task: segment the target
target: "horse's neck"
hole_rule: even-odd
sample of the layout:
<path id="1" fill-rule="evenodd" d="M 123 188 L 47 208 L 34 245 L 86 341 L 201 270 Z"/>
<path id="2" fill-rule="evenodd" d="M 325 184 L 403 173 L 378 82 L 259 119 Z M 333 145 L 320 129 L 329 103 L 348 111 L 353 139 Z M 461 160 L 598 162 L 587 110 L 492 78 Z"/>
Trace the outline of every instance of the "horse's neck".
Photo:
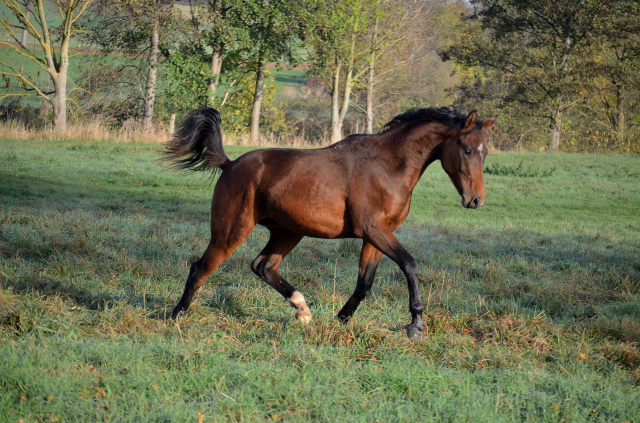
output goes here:
<path id="1" fill-rule="evenodd" d="M 390 144 L 394 151 L 394 155 L 402 160 L 406 165 L 406 170 L 411 181 L 411 187 L 415 185 L 426 168 L 430 164 L 434 161 L 439 159 L 442 147 L 450 135 L 448 129 L 444 125 L 436 123 L 428 123 L 416 127 L 402 135 L 403 128 L 400 128 L 397 134 L 390 134 Z"/>

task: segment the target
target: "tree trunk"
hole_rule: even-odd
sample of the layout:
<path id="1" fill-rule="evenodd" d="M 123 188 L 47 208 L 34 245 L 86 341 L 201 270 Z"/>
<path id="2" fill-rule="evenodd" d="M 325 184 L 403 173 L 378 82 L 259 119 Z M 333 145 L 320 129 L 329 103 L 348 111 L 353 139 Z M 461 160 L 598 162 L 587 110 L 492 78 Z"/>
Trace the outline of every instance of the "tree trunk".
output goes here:
<path id="1" fill-rule="evenodd" d="M 365 133 L 369 134 L 373 134 L 373 106 L 374 84 L 374 54 L 372 54 L 371 60 L 369 64 L 369 71 L 367 88 L 366 99 L 366 105 L 365 116 L 366 124 Z"/>
<path id="2" fill-rule="evenodd" d="M 21 44 L 26 48 L 28 37 L 28 32 L 25 26 L 25 30 L 24 28 L 22 34 Z M 30 17 L 31 14 L 30 9 L 32 6 L 32 1 L 28 0 L 26 6 L 26 20 L 28 21 Z"/>
<path id="3" fill-rule="evenodd" d="M 345 89 L 343 95 L 343 100 L 339 117 L 340 127 L 342 131 L 343 124 L 349 107 L 350 99 L 350 95 L 352 90 L 353 82 L 353 71 L 351 67 L 347 73 L 345 83 Z"/>
<path id="4" fill-rule="evenodd" d="M 209 95 L 209 103 L 213 107 L 216 94 L 217 87 L 219 83 L 222 64 L 223 59 L 222 50 L 223 49 L 222 44 L 217 45 L 219 46 L 214 46 L 210 68 L 211 70 L 212 78 L 208 85 Z"/>
<path id="5" fill-rule="evenodd" d="M 54 130 L 57 132 L 65 132 L 67 129 L 67 83 L 69 63 L 69 57 L 68 53 L 69 47 L 69 36 L 65 35 L 62 40 L 60 52 L 60 60 L 57 66 L 55 66 L 55 74 L 51 74 L 54 83 L 55 95 L 51 101 L 53 109 L 53 120 Z"/>
<path id="6" fill-rule="evenodd" d="M 264 89 L 264 76 L 266 65 L 266 61 L 264 56 L 259 58 L 257 74 L 256 75 L 256 82 L 250 126 L 250 138 L 253 143 L 257 143 L 259 140 L 259 124 L 261 109 L 261 104 L 263 99 Z"/>
<path id="7" fill-rule="evenodd" d="M 341 123 L 339 119 L 339 91 L 340 87 L 339 84 L 341 67 L 339 62 L 338 62 L 335 69 L 333 85 L 331 96 L 331 136 L 330 140 L 331 144 L 340 141 L 342 138 L 342 127 Z"/>
<path id="8" fill-rule="evenodd" d="M 374 70 L 376 56 L 375 51 L 377 47 L 377 42 L 378 20 L 376 19 L 372 36 L 371 45 L 372 52 L 370 58 L 368 70 L 368 79 L 366 95 L 365 126 L 365 133 L 369 134 L 373 134 L 373 111 L 374 81 L 375 75 Z"/>
<path id="9" fill-rule="evenodd" d="M 350 67 L 347 73 L 345 83 L 345 89 L 343 95 L 342 106 L 339 108 L 339 76 L 340 68 L 338 65 L 334 79 L 334 85 L 332 95 L 332 129 L 331 142 L 332 144 L 343 139 L 343 125 L 346 114 L 348 110 L 353 82 L 352 76 L 353 72 Z"/>
<path id="10" fill-rule="evenodd" d="M 51 104 L 53 109 L 53 121 L 54 131 L 59 132 L 65 132 L 67 128 L 66 88 L 67 79 L 66 68 L 60 72 L 54 80 L 54 84 L 55 94 L 51 100 Z"/>
<path id="11" fill-rule="evenodd" d="M 617 140 L 618 144 L 617 147 L 624 145 L 626 134 L 626 124 L 625 117 L 623 100 L 623 96 L 621 92 L 619 92 L 617 98 L 617 113 L 616 126 Z"/>
<path id="12" fill-rule="evenodd" d="M 563 97 L 561 93 L 557 98 L 555 103 L 556 107 L 554 114 L 554 122 L 551 128 L 551 149 L 555 151 L 559 149 L 562 124 L 562 101 Z M 564 50 L 560 66 L 562 70 L 563 77 L 567 73 L 572 42 L 570 37 L 567 37 L 564 42 Z"/>
<path id="13" fill-rule="evenodd" d="M 146 85 L 144 115 L 143 113 L 142 124 L 143 130 L 147 130 L 151 127 L 152 123 L 155 101 L 155 95 L 157 79 L 157 69 L 158 51 L 159 37 L 158 18 L 155 14 L 152 19 L 152 27 L 150 39 L 149 66 L 148 76 Z"/>
<path id="14" fill-rule="evenodd" d="M 562 113 L 560 110 L 555 110 L 554 122 L 551 128 L 551 138 L 552 140 L 551 145 L 551 149 L 556 151 L 559 150 L 561 129 Z"/>

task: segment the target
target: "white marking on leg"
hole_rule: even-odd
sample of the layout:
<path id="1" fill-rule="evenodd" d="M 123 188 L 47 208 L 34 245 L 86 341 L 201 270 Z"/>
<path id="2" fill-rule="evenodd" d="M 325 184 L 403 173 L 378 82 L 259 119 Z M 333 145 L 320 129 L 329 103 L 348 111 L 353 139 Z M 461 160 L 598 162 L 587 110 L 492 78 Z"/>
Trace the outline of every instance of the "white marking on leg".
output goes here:
<path id="1" fill-rule="evenodd" d="M 297 310 L 295 315 L 296 319 L 304 323 L 309 323 L 311 319 L 311 314 L 307 306 L 303 295 L 299 291 L 295 291 L 289 300 L 291 306 Z"/>

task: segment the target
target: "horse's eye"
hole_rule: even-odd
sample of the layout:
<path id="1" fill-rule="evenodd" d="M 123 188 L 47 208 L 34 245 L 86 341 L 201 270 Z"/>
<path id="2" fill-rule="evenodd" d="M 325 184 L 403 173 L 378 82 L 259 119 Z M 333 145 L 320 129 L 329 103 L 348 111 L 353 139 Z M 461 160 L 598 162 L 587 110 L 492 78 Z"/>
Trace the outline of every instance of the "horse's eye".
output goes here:
<path id="1" fill-rule="evenodd" d="M 465 155 L 470 156 L 471 156 L 471 150 L 469 149 L 465 149 L 464 151 Z"/>

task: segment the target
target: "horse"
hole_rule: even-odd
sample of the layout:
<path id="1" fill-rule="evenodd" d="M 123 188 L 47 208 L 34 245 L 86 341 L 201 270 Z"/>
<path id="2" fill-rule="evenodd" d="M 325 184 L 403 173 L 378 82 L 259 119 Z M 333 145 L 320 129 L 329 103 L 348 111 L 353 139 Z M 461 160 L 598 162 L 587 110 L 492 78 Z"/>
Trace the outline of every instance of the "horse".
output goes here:
<path id="1" fill-rule="evenodd" d="M 352 135 L 328 147 L 317 149 L 260 149 L 251 151 L 232 161 L 225 154 L 222 143 L 220 113 L 211 107 L 194 110 L 186 116 L 172 139 L 165 144 L 164 159 L 170 162 L 170 169 L 219 172 L 219 178 L 214 189 L 211 210 L 211 237 L 204 254 L 191 265 L 182 296 L 171 314 L 172 320 L 189 309 L 195 293 L 212 273 L 245 239 L 257 224 L 267 228 L 270 234 L 267 244 L 251 264 L 251 270 L 283 296 L 295 310 L 295 318 L 305 324 L 312 319 L 303 295 L 278 273 L 279 265 L 304 236 L 328 239 L 359 238 L 363 240 L 355 290 L 336 317 L 343 322 L 348 321 L 371 289 L 378 264 L 384 254 L 396 263 L 405 275 L 408 285 L 411 322 L 406 328 L 408 338 L 420 338 L 424 330 L 422 318 L 423 305 L 420 297 L 417 262 L 392 233 L 403 223 L 409 212 L 413 189 L 427 167 L 438 159 L 460 195 L 462 206 L 469 209 L 479 208 L 485 200 L 483 169 L 488 150 L 484 137 L 485 131 L 495 123 L 497 116 L 480 122 L 475 110 L 466 115 L 445 107 L 410 110 L 395 117 L 384 126 L 382 132 L 372 135 Z"/>

